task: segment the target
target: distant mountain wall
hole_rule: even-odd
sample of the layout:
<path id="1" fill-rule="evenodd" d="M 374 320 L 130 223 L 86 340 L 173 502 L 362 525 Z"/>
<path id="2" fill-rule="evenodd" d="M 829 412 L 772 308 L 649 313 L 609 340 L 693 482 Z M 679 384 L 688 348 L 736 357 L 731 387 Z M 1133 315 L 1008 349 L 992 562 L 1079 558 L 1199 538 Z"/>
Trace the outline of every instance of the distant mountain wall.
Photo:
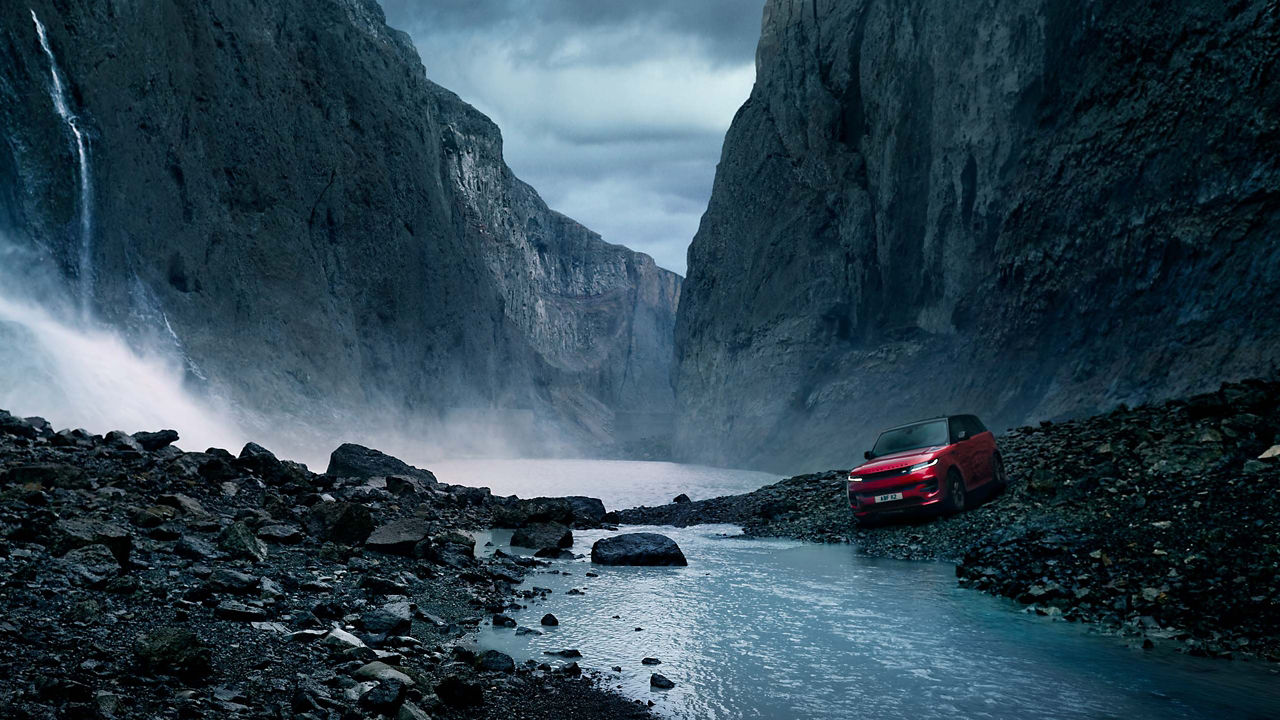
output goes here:
<path id="1" fill-rule="evenodd" d="M 34 1 L 0 7 L 0 231 L 43 251 L 75 287 L 83 286 L 94 316 L 136 334 L 157 334 L 180 346 L 197 374 L 251 407 L 301 418 L 476 418 L 527 454 L 552 450 L 614 453 L 619 438 L 634 440 L 630 417 L 671 416 L 671 338 L 681 278 L 551 210 L 503 163 L 501 133 L 486 117 L 428 79 L 408 36 L 387 27 L 380 8 L 370 0 L 79 2 Z M 60 66 L 68 106 L 87 135 L 92 227 L 84 243 L 76 147 L 52 97 L 50 59 L 39 42 L 32 11 L 46 27 L 49 49 Z M 89 272 L 82 281 L 80 254 L 86 247 Z"/>
<path id="2" fill-rule="evenodd" d="M 757 57 L 757 84 L 728 132 L 709 207 L 691 247 L 677 325 L 678 457 L 705 462 L 793 471 L 850 465 L 884 425 L 945 413 L 977 412 L 993 427 L 1095 412 L 1114 406 L 1215 388 L 1223 380 L 1275 373 L 1280 354 L 1280 212 L 1280 14 L 1271 2 L 1044 0 L 981 3 L 935 0 L 768 0 Z"/>

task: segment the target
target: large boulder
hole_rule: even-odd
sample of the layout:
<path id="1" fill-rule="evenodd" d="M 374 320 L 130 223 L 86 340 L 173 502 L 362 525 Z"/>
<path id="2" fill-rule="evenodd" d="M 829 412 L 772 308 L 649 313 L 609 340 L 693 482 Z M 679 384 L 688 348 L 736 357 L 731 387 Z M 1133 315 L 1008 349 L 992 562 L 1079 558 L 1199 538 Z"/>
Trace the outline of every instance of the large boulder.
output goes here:
<path id="1" fill-rule="evenodd" d="M 533 523 L 517 530 L 512 536 L 511 544 L 515 546 L 537 549 L 552 548 L 567 548 L 573 546 L 573 538 L 571 530 L 567 526 L 557 523 Z"/>
<path id="2" fill-rule="evenodd" d="M 74 549 L 63 555 L 60 561 L 68 574 L 76 583 L 92 587 L 99 586 L 119 574 L 120 564 L 109 547 L 101 544 L 93 544 Z"/>
<path id="3" fill-rule="evenodd" d="M 0 434 L 7 434 L 32 439 L 36 438 L 38 434 L 37 430 L 33 425 L 22 418 L 16 417 L 5 411 L 0 410 Z"/>
<path id="4" fill-rule="evenodd" d="M 175 442 L 179 439 L 179 434 L 174 430 L 168 429 L 152 432 L 138 432 L 133 434 L 132 437 L 143 450 L 153 452 L 164 448 Z"/>
<path id="5" fill-rule="evenodd" d="M 332 452 L 326 475 L 333 477 L 351 477 L 358 478 L 385 477 L 394 475 L 414 478 L 429 484 L 436 484 L 437 480 L 431 472 L 411 466 L 396 458 L 374 449 L 350 443 L 345 443 Z"/>
<path id="6" fill-rule="evenodd" d="M 236 522 L 226 527 L 219 536 L 218 541 L 219 547 L 232 556 L 257 562 L 264 562 L 268 552 L 266 544 L 262 540 L 258 539 L 252 530 L 243 522 Z"/>
<path id="7" fill-rule="evenodd" d="M 676 543 L 666 536 L 654 533 L 627 533 L 602 539 L 593 544 L 591 557 L 593 563 L 607 565 L 670 566 L 687 566 L 687 560 Z"/>
<path id="8" fill-rule="evenodd" d="M 121 566 L 126 566 L 133 544 L 132 536 L 126 529 L 114 524 L 95 520 L 75 519 L 59 519 L 52 526 L 48 534 L 50 551 L 56 555 L 62 555 L 71 550 L 90 545 L 99 544 L 106 546 L 112 553 Z"/>
<path id="9" fill-rule="evenodd" d="M 366 541 L 366 548 L 390 554 L 407 555 L 412 555 L 416 545 L 428 537 L 431 531 L 430 526 L 427 521 L 421 518 L 412 517 L 392 521 L 379 527 L 373 531 Z"/>
<path id="10" fill-rule="evenodd" d="M 512 497 L 499 500 L 493 508 L 493 521 L 495 527 L 505 527 L 518 528 L 533 523 L 545 523 L 550 522 L 582 528 L 598 528 L 604 519 L 606 512 L 602 501 L 596 498 L 581 496 L 522 499 Z"/>
<path id="11" fill-rule="evenodd" d="M 372 516 L 368 508 L 360 504 L 341 502 L 321 502 L 309 509 L 307 521 L 308 532 L 319 540 L 349 545 L 363 543 L 374 529 Z"/>

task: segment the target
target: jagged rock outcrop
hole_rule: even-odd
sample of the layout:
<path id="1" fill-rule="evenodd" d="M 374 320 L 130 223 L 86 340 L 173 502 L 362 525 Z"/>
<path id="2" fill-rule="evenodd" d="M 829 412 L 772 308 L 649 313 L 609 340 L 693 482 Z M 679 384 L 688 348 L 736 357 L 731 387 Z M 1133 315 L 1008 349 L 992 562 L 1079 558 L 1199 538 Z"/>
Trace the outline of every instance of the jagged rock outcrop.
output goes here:
<path id="1" fill-rule="evenodd" d="M 432 419 L 469 427 L 469 437 L 499 435 L 517 452 L 545 452 L 552 437 L 589 449 L 637 439 L 671 412 L 670 342 L 680 278 L 548 208 L 503 162 L 500 132 L 486 117 L 428 79 L 408 36 L 388 27 L 373 0 L 108 4 L 71 5 L 35 0 L 0 8 L 0 233 L 36 247 L 75 277 L 83 227 L 75 147 L 51 99 L 50 59 L 39 43 L 32 12 L 43 22 L 64 83 L 66 103 L 88 139 L 91 227 L 88 237 L 88 302 L 98 316 L 137 335 L 155 334 L 179 344 L 195 371 L 249 406 L 295 414 L 375 417 L 389 428 L 409 417 L 430 430 Z"/>
<path id="2" fill-rule="evenodd" d="M 755 87 L 727 135 L 711 201 L 690 251 L 677 326 L 678 456 L 707 462 L 795 470 L 850 465 L 882 425 L 950 412 L 976 412 L 998 430 L 1020 422 L 1088 413 L 1127 403 L 1206 390 L 1226 379 L 1273 373 L 1280 356 L 1280 325 L 1270 319 L 1279 300 L 1280 169 L 1274 160 L 1280 147 L 1280 87 L 1274 69 L 1280 21 L 1268 3 L 1026 0 L 1000 4 L 811 0 L 769 0 L 765 10 Z"/>

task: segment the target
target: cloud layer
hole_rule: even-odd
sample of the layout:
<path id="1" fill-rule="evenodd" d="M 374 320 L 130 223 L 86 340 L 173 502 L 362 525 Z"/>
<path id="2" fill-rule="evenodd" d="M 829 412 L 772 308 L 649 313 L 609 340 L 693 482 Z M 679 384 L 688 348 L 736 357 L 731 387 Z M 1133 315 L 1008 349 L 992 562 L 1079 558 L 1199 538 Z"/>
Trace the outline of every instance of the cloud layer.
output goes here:
<path id="1" fill-rule="evenodd" d="M 619 0 L 383 0 L 389 23 L 413 36 L 430 77 L 491 117 L 503 131 L 506 160 L 517 174 L 537 189 L 549 205 L 601 233 L 606 240 L 652 254 L 660 265 L 684 274 L 686 251 L 707 202 L 725 131 L 754 82 L 754 52 L 764 0 L 652 0 L 642 3 Z"/>

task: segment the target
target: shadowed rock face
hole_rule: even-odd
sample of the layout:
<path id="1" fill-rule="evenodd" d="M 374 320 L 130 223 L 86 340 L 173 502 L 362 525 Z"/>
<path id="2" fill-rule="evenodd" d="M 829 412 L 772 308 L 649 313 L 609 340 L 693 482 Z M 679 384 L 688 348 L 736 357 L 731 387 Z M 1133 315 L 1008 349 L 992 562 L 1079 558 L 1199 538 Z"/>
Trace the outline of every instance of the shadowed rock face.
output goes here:
<path id="1" fill-rule="evenodd" d="M 1280 324 L 1267 320 L 1280 297 L 1274 278 L 1280 267 L 1277 148 L 1280 88 L 1266 69 L 1280 46 L 1278 19 L 1263 3 L 1026 0 L 997 4 L 815 0 L 770 0 L 765 10 L 756 86 L 727 135 L 710 205 L 690 250 L 676 333 L 679 457 L 713 463 L 798 470 L 850 465 L 884 425 L 952 412 L 976 412 L 997 430 L 1016 423 L 1086 413 L 1125 403 L 1205 390 L 1224 380 L 1270 372 L 1280 358 Z"/>
<path id="2" fill-rule="evenodd" d="M 99 316 L 136 334 L 168 337 L 167 324 L 198 372 L 252 407 L 299 413 L 321 402 L 340 413 L 375 407 L 386 418 L 461 415 L 467 420 L 500 418 L 509 437 L 537 451 L 546 438 L 563 436 L 584 447 L 610 446 L 635 423 L 672 412 L 670 343 L 680 279 L 645 256 L 608 242 L 548 207 L 502 161 L 500 132 L 486 117 L 428 79 L 407 36 L 388 27 L 373 0 L 171 2 L 73 5 L 35 0 L 0 8 L 0 233 L 38 247 L 63 268 L 74 269 L 79 239 L 77 175 L 65 124 L 51 103 L 48 61 L 39 44 L 29 10 L 39 13 L 67 84 L 71 109 L 88 129 L 93 185 L 92 304 Z"/>

